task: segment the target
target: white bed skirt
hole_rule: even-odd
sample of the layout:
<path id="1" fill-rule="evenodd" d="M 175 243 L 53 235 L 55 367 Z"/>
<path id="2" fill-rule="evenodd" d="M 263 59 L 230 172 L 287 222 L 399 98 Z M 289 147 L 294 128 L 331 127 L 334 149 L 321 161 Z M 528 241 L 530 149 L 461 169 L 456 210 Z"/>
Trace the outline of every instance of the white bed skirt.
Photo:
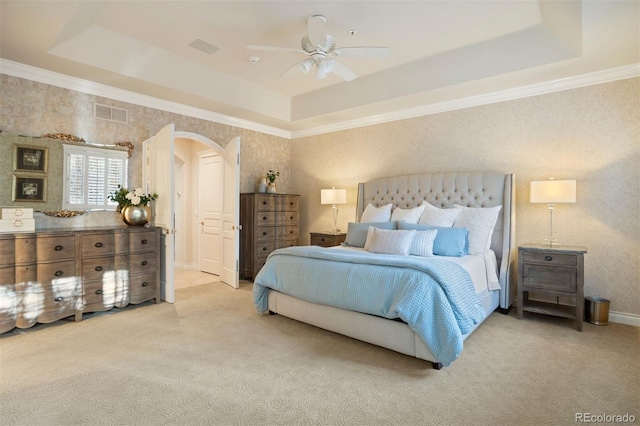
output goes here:
<path id="1" fill-rule="evenodd" d="M 435 368 L 439 362 L 416 333 L 405 323 L 380 317 L 304 301 L 270 289 L 268 299 L 269 311 L 293 319 L 350 337 L 421 359 L 433 362 Z M 486 313 L 485 320 L 499 305 L 499 291 L 487 292 L 479 295 Z M 462 336 L 464 340 L 473 330 L 469 333 Z"/>

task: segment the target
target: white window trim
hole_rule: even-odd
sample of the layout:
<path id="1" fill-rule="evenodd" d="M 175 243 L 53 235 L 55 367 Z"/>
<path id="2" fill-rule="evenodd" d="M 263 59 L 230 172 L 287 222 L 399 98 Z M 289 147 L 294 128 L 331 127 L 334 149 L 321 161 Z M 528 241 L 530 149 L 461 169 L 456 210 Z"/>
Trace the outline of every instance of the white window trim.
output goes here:
<path id="1" fill-rule="evenodd" d="M 85 170 L 83 181 L 84 200 L 85 204 L 73 204 L 69 203 L 69 185 L 70 181 L 69 158 L 70 155 L 81 155 L 85 156 L 85 164 L 89 164 L 87 160 L 89 155 L 100 157 L 107 159 L 115 159 L 122 160 L 124 164 L 122 180 L 121 179 L 120 186 L 127 187 L 128 157 L 127 152 L 123 151 L 87 146 L 73 145 L 63 144 L 64 165 L 63 170 L 63 192 L 62 209 L 67 210 L 111 210 L 115 211 L 118 204 L 105 198 L 105 204 L 88 204 L 88 171 Z M 110 192 L 104 191 L 106 195 Z M 108 182 L 107 178 L 104 182 Z"/>

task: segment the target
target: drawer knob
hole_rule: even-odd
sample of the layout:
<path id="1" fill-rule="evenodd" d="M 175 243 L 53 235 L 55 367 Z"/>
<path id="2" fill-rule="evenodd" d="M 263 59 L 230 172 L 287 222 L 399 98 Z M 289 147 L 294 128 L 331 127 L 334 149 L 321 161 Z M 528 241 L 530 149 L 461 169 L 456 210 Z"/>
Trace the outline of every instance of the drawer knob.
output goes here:
<path id="1" fill-rule="evenodd" d="M 142 264 L 140 265 L 145 266 L 149 263 L 145 260 L 140 263 Z"/>
<path id="2" fill-rule="evenodd" d="M 265 201 L 263 201 L 263 205 L 266 205 L 268 203 Z"/>
<path id="3" fill-rule="evenodd" d="M 142 282 L 141 286 L 144 287 L 148 286 L 148 283 L 146 282 Z"/>
<path id="4" fill-rule="evenodd" d="M 553 257 L 552 259 L 552 256 L 545 256 L 545 261 L 552 261 Z"/>
<path id="5" fill-rule="evenodd" d="M 268 234 L 265 230 L 263 233 L 263 236 L 266 236 Z"/>
<path id="6" fill-rule="evenodd" d="M 290 219 L 293 220 L 293 216 L 290 216 Z"/>
<path id="7" fill-rule="evenodd" d="M 141 244 L 147 244 L 147 240 L 146 239 L 142 239 L 144 240 L 141 240 Z"/>
<path id="8" fill-rule="evenodd" d="M 53 274 L 57 277 L 61 276 L 65 273 L 64 272 L 59 270 L 57 271 Z"/>
<path id="9" fill-rule="evenodd" d="M 323 238 L 322 236 L 321 241 L 323 241 L 324 243 L 325 239 L 324 236 Z"/>
<path id="10" fill-rule="evenodd" d="M 103 293 L 103 290 L 101 289 L 99 289 L 95 291 L 95 294 L 100 295 L 104 294 Z"/>
<path id="11" fill-rule="evenodd" d="M 101 242 L 97 242 L 96 244 L 95 242 L 95 247 L 99 248 L 103 247 L 103 243 Z"/>
<path id="12" fill-rule="evenodd" d="M 55 251 L 59 251 L 63 250 L 63 246 L 59 245 L 56 245 L 54 248 Z"/>
<path id="13" fill-rule="evenodd" d="M 101 266 L 97 266 L 93 269 L 98 272 L 103 270 L 103 267 Z"/>
<path id="14" fill-rule="evenodd" d="M 57 297 L 55 297 L 54 300 L 55 302 L 59 302 L 64 300 L 63 297 L 59 296 Z"/>
<path id="15" fill-rule="evenodd" d="M 264 215 L 263 220 L 267 220 L 267 217 L 265 216 Z"/>
<path id="16" fill-rule="evenodd" d="M 267 247 L 263 247 L 263 251 L 267 251 Z"/>

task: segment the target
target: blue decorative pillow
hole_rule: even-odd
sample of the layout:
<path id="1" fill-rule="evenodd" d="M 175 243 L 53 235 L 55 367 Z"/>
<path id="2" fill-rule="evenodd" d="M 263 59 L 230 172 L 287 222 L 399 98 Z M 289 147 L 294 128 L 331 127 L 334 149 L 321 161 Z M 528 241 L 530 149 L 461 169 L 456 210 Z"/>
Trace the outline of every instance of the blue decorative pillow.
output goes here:
<path id="1" fill-rule="evenodd" d="M 441 227 L 408 223 L 404 222 L 398 222 L 398 229 L 403 230 L 437 230 L 437 234 L 433 246 L 433 251 L 434 255 L 460 257 L 468 254 L 469 250 L 469 240 L 468 236 L 469 232 L 467 228 Z"/>
<path id="2" fill-rule="evenodd" d="M 343 245 L 363 248 L 365 244 L 369 227 L 373 227 L 381 229 L 393 230 L 397 229 L 397 221 L 390 221 L 388 222 L 358 222 L 360 223 L 349 222 L 348 225 L 347 235 Z"/>

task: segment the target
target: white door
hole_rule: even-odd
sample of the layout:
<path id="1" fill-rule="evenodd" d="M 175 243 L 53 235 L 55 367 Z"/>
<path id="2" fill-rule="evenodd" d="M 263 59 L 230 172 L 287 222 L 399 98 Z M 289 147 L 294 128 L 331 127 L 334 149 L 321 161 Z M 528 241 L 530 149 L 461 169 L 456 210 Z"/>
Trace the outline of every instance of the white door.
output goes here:
<path id="1" fill-rule="evenodd" d="M 157 134 L 142 144 L 146 154 L 146 159 L 143 176 L 146 184 L 146 190 L 150 193 L 155 193 L 159 195 L 154 204 L 154 225 L 162 228 L 161 260 L 165 268 L 160 268 L 161 298 L 170 303 L 174 303 L 174 272 L 175 250 L 175 220 L 174 177 L 174 144 L 175 136 L 174 125 L 170 124 L 161 129 Z"/>
<path id="2" fill-rule="evenodd" d="M 227 144 L 224 150 L 223 156 L 224 162 L 223 217 L 222 236 L 223 234 L 223 252 L 221 281 L 235 288 L 239 288 L 239 206 L 240 150 L 240 137 L 236 137 Z"/>
<path id="3" fill-rule="evenodd" d="M 222 236 L 223 212 L 224 163 L 221 156 L 212 151 L 200 155 L 199 193 L 200 235 L 200 271 L 218 275 L 221 275 L 222 263 L 223 238 Z"/>

